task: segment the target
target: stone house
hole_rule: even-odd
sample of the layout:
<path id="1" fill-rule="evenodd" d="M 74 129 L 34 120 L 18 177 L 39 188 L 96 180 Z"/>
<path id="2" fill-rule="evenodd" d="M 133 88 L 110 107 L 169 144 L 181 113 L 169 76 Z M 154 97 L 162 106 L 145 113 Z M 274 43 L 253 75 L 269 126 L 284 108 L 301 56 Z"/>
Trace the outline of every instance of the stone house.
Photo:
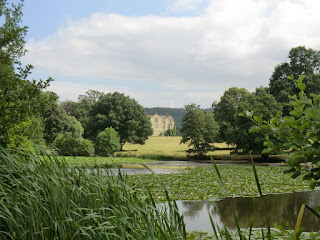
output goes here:
<path id="1" fill-rule="evenodd" d="M 153 136 L 159 136 L 169 129 L 173 129 L 175 125 L 174 119 L 172 116 L 168 115 L 158 115 L 157 113 L 154 115 L 148 115 L 149 118 L 151 122 L 153 130 Z"/>

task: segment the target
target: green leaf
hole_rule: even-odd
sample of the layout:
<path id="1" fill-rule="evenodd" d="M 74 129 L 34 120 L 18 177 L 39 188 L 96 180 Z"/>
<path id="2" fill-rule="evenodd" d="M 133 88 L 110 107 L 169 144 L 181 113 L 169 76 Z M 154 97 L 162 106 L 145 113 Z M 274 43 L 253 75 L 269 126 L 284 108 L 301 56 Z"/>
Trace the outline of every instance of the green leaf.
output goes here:
<path id="1" fill-rule="evenodd" d="M 301 172 L 300 171 L 296 171 L 292 174 L 291 178 L 295 179 L 296 178 L 301 175 Z"/>
<path id="2" fill-rule="evenodd" d="M 312 182 L 311 184 L 310 182 L 310 187 L 311 189 L 315 189 L 316 185 L 317 187 L 317 182 Z"/>
<path id="3" fill-rule="evenodd" d="M 245 112 L 248 117 L 252 118 L 253 116 L 254 111 L 247 111 Z"/>
<path id="4" fill-rule="evenodd" d="M 306 89 L 306 85 L 300 81 L 298 80 L 297 84 L 296 84 L 298 88 L 302 91 L 304 91 Z"/>
<path id="5" fill-rule="evenodd" d="M 258 116 L 253 116 L 254 120 L 259 123 L 263 122 L 262 121 L 262 115 Z"/>
<path id="6" fill-rule="evenodd" d="M 263 131 L 261 130 L 263 129 L 259 126 L 253 126 L 249 129 L 249 133 L 255 133 Z"/>
<path id="7" fill-rule="evenodd" d="M 271 148 L 265 148 L 267 149 L 263 149 L 261 153 L 264 154 L 269 154 L 273 151 L 272 150 Z"/>
<path id="8" fill-rule="evenodd" d="M 293 109 L 295 110 L 292 110 L 289 114 L 296 117 L 300 117 L 301 116 L 298 110 L 297 109 Z"/>

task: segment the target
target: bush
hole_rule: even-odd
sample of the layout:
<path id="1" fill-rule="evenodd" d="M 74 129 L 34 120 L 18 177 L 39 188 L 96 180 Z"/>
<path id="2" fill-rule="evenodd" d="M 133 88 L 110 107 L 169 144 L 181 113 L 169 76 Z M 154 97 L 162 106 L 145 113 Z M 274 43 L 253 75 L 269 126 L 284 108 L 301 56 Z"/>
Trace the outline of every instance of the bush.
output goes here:
<path id="1" fill-rule="evenodd" d="M 73 156 L 90 156 L 94 154 L 94 150 L 93 143 L 89 140 L 85 139 L 81 137 L 74 137 L 68 134 L 59 133 L 55 140 L 53 144 L 58 148 L 61 155 L 68 156 L 68 155 Z"/>
<path id="2" fill-rule="evenodd" d="M 105 130 L 99 133 L 96 139 L 95 146 L 95 150 L 96 154 L 103 156 L 107 156 L 112 154 L 116 151 L 120 150 L 121 149 L 120 138 L 118 133 L 111 127 L 107 128 L 105 128 Z"/>

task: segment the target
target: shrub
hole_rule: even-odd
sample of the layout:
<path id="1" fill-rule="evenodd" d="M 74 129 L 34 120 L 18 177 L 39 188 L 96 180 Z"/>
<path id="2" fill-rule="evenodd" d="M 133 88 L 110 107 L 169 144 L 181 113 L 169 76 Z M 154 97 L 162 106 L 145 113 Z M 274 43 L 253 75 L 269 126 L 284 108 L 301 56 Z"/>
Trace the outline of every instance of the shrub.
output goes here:
<path id="1" fill-rule="evenodd" d="M 105 130 L 99 133 L 96 139 L 95 146 L 95 150 L 96 154 L 103 156 L 107 156 L 114 153 L 114 152 L 119 150 L 121 149 L 120 138 L 118 133 L 111 127 L 107 128 L 105 128 Z"/>
<path id="2" fill-rule="evenodd" d="M 74 137 L 68 134 L 64 133 L 59 133 L 55 140 L 53 144 L 58 148 L 61 155 L 68 156 L 68 155 L 75 156 L 89 156 L 93 155 L 94 151 L 93 143 L 89 140 L 85 139 L 81 137 Z"/>

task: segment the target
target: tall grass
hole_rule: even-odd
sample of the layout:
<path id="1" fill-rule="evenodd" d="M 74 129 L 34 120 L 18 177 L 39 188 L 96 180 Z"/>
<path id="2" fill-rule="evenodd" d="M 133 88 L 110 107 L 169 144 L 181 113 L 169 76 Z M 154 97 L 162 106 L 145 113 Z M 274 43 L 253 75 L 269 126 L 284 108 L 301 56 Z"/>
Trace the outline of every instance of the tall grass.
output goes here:
<path id="1" fill-rule="evenodd" d="M 157 207 L 151 194 L 143 199 L 136 196 L 133 186 L 129 185 L 125 176 L 120 173 L 116 176 L 106 169 L 99 170 L 89 166 L 82 166 L 72 167 L 53 156 L 45 156 L 41 157 L 31 154 L 27 155 L 0 150 L 0 239 L 139 239 L 186 239 L 185 226 L 182 218 L 179 214 L 177 206 L 170 203 L 166 209 Z"/>

